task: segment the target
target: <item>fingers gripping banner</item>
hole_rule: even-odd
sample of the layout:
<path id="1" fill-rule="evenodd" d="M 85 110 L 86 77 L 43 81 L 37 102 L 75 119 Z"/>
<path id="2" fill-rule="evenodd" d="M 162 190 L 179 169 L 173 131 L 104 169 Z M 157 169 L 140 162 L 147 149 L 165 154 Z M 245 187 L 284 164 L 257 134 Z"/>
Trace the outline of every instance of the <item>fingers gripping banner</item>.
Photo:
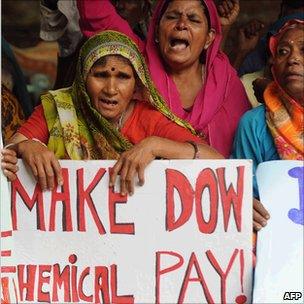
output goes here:
<path id="1" fill-rule="evenodd" d="M 11 303 L 35 303 L 40 302 L 63 303 L 77 302 L 82 303 L 250 303 L 252 262 L 252 202 L 251 163 L 247 161 L 154 161 L 145 172 L 145 186 L 135 188 L 134 196 L 120 196 L 119 185 L 109 189 L 109 171 L 115 162 L 109 161 L 61 161 L 64 184 L 51 191 L 42 192 L 20 160 L 17 180 L 10 187 L 11 194 L 1 201 L 9 211 L 13 243 L 9 249 L 1 248 L 1 252 L 11 250 L 9 286 L 3 285 L 1 297 Z M 2 280 L 8 277 L 7 273 L 2 273 Z"/>

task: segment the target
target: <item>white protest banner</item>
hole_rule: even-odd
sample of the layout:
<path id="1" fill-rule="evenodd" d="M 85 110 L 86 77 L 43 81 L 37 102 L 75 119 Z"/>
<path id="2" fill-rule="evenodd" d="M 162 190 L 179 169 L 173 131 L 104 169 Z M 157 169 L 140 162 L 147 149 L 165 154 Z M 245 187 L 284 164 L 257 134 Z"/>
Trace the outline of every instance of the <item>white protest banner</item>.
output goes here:
<path id="1" fill-rule="evenodd" d="M 10 204 L 14 244 L 12 249 L 15 271 L 15 296 L 19 303 L 33 303 L 42 302 L 61 303 L 65 302 L 100 303 L 250 303 L 252 263 L 252 203 L 251 162 L 242 160 L 214 161 L 189 160 L 185 161 L 154 161 L 145 172 L 145 186 L 136 188 L 134 196 L 121 196 L 116 189 L 108 188 L 109 170 L 114 161 L 62 161 L 64 185 L 52 191 L 41 192 L 21 162 L 17 180 L 12 185 L 11 200 L 3 203 Z"/>
<path id="2" fill-rule="evenodd" d="M 1 241 L 0 245 L 1 251 L 1 265 L 0 270 L 1 282 L 0 287 L 1 303 L 5 304 L 8 303 L 18 303 L 14 295 L 14 288 L 15 272 L 11 271 L 15 269 L 10 266 L 14 264 L 14 261 L 11 255 L 11 248 L 13 248 L 12 225 L 10 213 L 9 192 L 9 184 L 6 178 L 3 174 L 2 170 L 0 170 L 0 212 L 1 218 L 0 222 L 1 234 Z M 1 128 L 0 131 L 0 151 L 3 147 L 2 138 Z"/>
<path id="3" fill-rule="evenodd" d="M 283 303 L 289 300 L 303 302 L 303 240 L 304 232 L 303 228 L 304 220 L 304 167 L 302 161 L 271 161 L 259 165 L 256 173 L 261 201 L 270 214 L 267 226 L 258 233 L 257 254 L 257 262 L 255 274 L 253 303 Z"/>

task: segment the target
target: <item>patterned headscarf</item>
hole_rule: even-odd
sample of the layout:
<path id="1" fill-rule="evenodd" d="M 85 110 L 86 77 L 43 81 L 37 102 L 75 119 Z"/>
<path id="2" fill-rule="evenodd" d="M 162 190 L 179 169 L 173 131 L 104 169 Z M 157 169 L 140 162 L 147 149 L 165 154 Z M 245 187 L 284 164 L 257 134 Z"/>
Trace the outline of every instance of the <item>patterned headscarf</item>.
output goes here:
<path id="1" fill-rule="evenodd" d="M 266 109 L 266 121 L 281 159 L 292 160 L 304 160 L 304 109 L 302 105 L 291 97 L 280 85 L 277 80 L 277 75 L 273 66 L 272 71 L 275 81 L 270 84 L 266 89 L 264 93 L 264 97 Z M 274 58 L 277 52 L 277 47 L 281 37 L 289 30 L 295 28 L 299 24 L 304 24 L 304 20 L 290 20 L 282 27 L 278 33 L 270 38 L 269 43 L 269 48 Z"/>
<path id="2" fill-rule="evenodd" d="M 72 87 L 49 92 L 48 94 L 42 96 L 42 103 L 50 134 L 48 146 L 55 154 L 59 158 L 82 159 L 117 159 L 120 153 L 131 148 L 132 144 L 105 118 L 95 109 L 87 93 L 85 84 L 87 76 L 95 62 L 101 58 L 108 55 L 120 55 L 129 60 L 134 69 L 143 88 L 142 96 L 145 96 L 144 101 L 148 102 L 168 118 L 178 124 L 194 132 L 193 128 L 187 123 L 178 118 L 171 112 L 154 86 L 151 79 L 145 62 L 135 43 L 126 36 L 118 32 L 112 31 L 105 31 L 91 37 L 83 46 L 80 51 L 75 80 Z"/>

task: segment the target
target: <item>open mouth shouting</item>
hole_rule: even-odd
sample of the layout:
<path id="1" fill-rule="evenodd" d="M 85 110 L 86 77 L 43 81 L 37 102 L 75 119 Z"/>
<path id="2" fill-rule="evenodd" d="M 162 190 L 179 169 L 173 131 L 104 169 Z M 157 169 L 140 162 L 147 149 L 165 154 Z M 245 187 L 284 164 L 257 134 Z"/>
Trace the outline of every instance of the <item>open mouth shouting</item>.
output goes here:
<path id="1" fill-rule="evenodd" d="M 186 49 L 189 45 L 190 44 L 188 40 L 187 39 L 173 38 L 169 40 L 170 48 L 174 50 L 175 51 L 182 51 Z"/>

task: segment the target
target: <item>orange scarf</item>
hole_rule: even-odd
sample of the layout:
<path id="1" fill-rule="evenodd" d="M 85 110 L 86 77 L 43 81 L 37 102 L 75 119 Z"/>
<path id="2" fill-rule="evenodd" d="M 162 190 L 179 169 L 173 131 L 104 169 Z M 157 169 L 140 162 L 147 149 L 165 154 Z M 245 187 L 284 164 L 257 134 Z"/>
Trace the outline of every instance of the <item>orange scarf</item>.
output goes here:
<path id="1" fill-rule="evenodd" d="M 266 89 L 264 93 L 264 98 L 266 106 L 266 121 L 274 140 L 280 158 L 284 160 L 304 160 L 304 108 L 298 103 L 290 97 L 273 81 Z"/>

